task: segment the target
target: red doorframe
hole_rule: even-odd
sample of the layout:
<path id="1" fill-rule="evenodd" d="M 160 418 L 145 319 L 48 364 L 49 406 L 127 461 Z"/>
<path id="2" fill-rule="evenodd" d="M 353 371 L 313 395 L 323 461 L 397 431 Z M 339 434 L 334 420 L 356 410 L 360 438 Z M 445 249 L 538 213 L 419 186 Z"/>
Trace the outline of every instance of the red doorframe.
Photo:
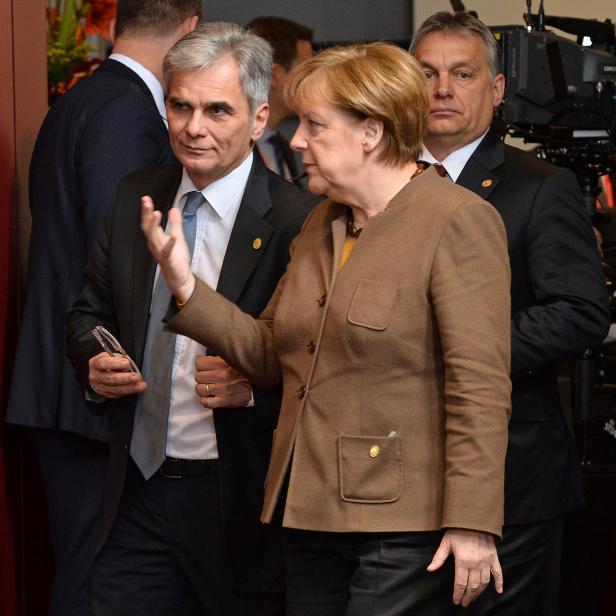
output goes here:
<path id="1" fill-rule="evenodd" d="M 46 613 L 52 566 L 46 533 L 47 524 L 42 493 L 31 458 L 13 431 L 3 424 L 19 320 L 29 228 L 27 200 L 27 172 L 33 144 L 46 109 L 46 25 L 44 1 L 0 0 L 0 23 L 4 24 L 3 35 L 0 39 L 0 114 L 0 569 L 0 613 L 4 616 L 33 616 Z"/>

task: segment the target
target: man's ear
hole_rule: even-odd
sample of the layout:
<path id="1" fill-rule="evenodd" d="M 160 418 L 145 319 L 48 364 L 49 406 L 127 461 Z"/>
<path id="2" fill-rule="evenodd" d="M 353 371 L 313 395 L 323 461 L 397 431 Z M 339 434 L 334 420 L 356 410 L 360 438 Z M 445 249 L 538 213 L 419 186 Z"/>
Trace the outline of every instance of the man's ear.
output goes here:
<path id="1" fill-rule="evenodd" d="M 269 116 L 269 103 L 265 102 L 260 105 L 256 110 L 253 117 L 253 128 L 251 136 L 251 139 L 253 142 L 258 140 L 262 135 L 267 123 Z"/>
<path id="2" fill-rule="evenodd" d="M 181 34 L 180 38 L 191 32 L 195 30 L 199 23 L 200 17 L 196 15 L 188 18 L 183 21 L 179 29 Z"/>
<path id="3" fill-rule="evenodd" d="M 110 37 L 112 44 L 112 46 L 115 42 L 115 37 L 116 19 L 117 18 L 113 17 L 109 24 L 109 29 Z"/>
<path id="4" fill-rule="evenodd" d="M 196 28 L 199 23 L 199 16 L 193 16 L 184 20 L 179 26 L 174 33 L 172 39 L 172 46 L 174 45 L 186 35 L 191 32 Z"/>
<path id="5" fill-rule="evenodd" d="M 362 144 L 365 152 L 368 153 L 376 149 L 380 143 L 382 139 L 384 128 L 382 121 L 372 118 L 368 118 L 362 122 L 363 133 Z"/>
<path id="6" fill-rule="evenodd" d="M 187 33 L 191 32 L 195 30 L 199 24 L 200 18 L 200 17 L 196 15 L 189 18 L 188 21 L 189 22 L 187 26 Z"/>
<path id="7" fill-rule="evenodd" d="M 505 82 L 505 78 L 503 74 L 497 74 L 492 83 L 492 87 L 493 105 L 495 108 L 499 106 L 502 101 L 504 96 Z"/>

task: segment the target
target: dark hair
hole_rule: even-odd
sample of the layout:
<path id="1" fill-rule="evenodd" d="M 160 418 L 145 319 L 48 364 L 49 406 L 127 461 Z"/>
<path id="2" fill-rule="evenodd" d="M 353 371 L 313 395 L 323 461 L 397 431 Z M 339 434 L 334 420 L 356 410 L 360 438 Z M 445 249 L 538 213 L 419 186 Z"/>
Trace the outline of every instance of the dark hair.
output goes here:
<path id="1" fill-rule="evenodd" d="M 481 38 L 485 46 L 491 78 L 502 72 L 502 64 L 500 48 L 492 33 L 486 25 L 474 16 L 464 13 L 453 13 L 442 11 L 434 14 L 426 19 L 420 26 L 412 40 L 409 51 L 412 55 L 425 36 L 437 32 L 451 33 L 461 35 L 474 34 Z"/>
<path id="2" fill-rule="evenodd" d="M 307 41 L 312 42 L 313 30 L 310 28 L 285 18 L 272 16 L 264 16 L 253 19 L 247 26 L 247 28 L 270 43 L 273 49 L 273 58 L 274 62 L 283 66 L 286 70 L 290 70 L 297 56 L 297 41 Z"/>
<path id="3" fill-rule="evenodd" d="M 185 20 L 191 17 L 201 15 L 201 0 L 117 0 L 115 33 L 117 37 L 125 32 L 162 37 L 172 34 Z"/>

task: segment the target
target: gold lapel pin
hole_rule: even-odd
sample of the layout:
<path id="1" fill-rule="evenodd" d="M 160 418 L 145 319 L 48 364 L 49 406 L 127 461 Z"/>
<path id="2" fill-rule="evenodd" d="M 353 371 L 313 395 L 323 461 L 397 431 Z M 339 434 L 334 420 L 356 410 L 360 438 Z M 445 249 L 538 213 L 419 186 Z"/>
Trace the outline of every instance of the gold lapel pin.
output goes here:
<path id="1" fill-rule="evenodd" d="M 490 179 L 484 179 L 482 183 L 482 187 L 486 188 L 492 185 L 493 181 Z"/>
<path id="2" fill-rule="evenodd" d="M 257 250 L 261 248 L 262 244 L 262 239 L 258 237 L 253 240 L 253 245 L 252 243 L 253 249 Z"/>

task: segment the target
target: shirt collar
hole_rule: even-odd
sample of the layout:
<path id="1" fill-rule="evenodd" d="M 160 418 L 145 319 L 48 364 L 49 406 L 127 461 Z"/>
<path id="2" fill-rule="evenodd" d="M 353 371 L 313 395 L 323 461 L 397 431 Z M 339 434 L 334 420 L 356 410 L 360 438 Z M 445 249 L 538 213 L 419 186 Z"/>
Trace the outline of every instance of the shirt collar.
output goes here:
<path id="1" fill-rule="evenodd" d="M 135 72 L 145 83 L 152 95 L 159 113 L 164 120 L 166 120 L 166 113 L 164 96 L 164 92 L 161 84 L 154 74 L 134 59 L 122 54 L 114 53 L 108 57 L 111 59 L 119 62 Z"/>
<path id="2" fill-rule="evenodd" d="M 432 164 L 441 163 L 445 168 L 452 181 L 456 182 L 466 164 L 487 133 L 489 128 L 480 137 L 468 144 L 452 152 L 444 159 L 440 161 L 433 156 L 424 144 L 421 159 Z"/>
<path id="3" fill-rule="evenodd" d="M 231 171 L 230 173 L 210 184 L 200 191 L 216 213 L 221 219 L 225 217 L 229 211 L 233 209 L 233 204 L 238 203 L 241 199 L 246 186 L 252 165 L 253 159 L 252 150 L 241 164 Z M 191 191 L 198 191 L 184 167 L 182 177 L 178 191 L 178 195 L 184 196 Z"/>

